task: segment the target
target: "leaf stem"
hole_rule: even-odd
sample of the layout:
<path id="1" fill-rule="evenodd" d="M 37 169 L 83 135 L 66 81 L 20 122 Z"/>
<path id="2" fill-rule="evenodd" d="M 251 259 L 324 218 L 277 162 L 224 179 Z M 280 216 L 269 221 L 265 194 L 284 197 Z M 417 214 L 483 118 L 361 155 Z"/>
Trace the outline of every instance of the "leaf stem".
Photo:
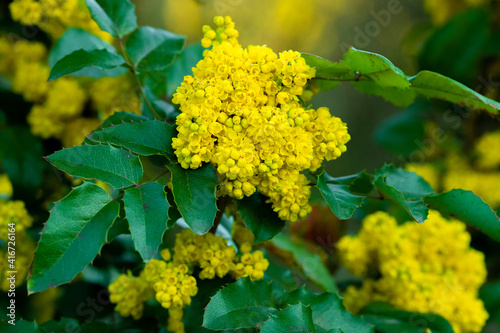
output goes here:
<path id="1" fill-rule="evenodd" d="M 133 76 L 139 90 L 139 92 L 141 96 L 150 110 L 154 117 L 158 120 L 162 120 L 162 118 L 161 118 L 145 95 L 144 91 L 137 74 L 137 69 L 135 65 L 126 51 L 125 46 L 124 48 L 123 38 L 118 38 L 120 49 L 126 61 L 126 64 L 128 67 Z"/>
<path id="2" fill-rule="evenodd" d="M 356 76 L 352 78 L 335 78 L 317 77 L 312 78 L 314 79 L 322 80 L 335 81 L 369 81 L 369 79 L 368 78 L 364 78 L 361 74 Z"/>
<path id="3" fill-rule="evenodd" d="M 231 201 L 231 198 L 224 196 L 217 200 L 217 208 L 218 210 L 215 217 L 213 227 L 208 231 L 214 235 L 220 223 L 225 210 L 227 206 Z"/>

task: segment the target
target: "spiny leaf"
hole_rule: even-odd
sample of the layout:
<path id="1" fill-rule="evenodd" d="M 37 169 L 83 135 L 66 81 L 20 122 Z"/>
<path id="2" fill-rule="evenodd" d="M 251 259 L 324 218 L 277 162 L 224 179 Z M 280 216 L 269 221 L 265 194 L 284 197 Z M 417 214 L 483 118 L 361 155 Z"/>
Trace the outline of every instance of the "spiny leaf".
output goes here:
<path id="1" fill-rule="evenodd" d="M 409 79 L 412 85 L 412 89 L 420 95 L 429 99 L 434 98 L 439 99 L 460 105 L 470 107 L 477 110 L 483 110 L 494 114 L 498 114 L 500 109 L 500 103 L 488 98 L 487 98 L 462 84 L 454 80 L 440 74 L 428 71 L 421 71 L 415 76 Z"/>
<path id="2" fill-rule="evenodd" d="M 428 196 L 424 198 L 425 203 L 431 208 L 452 216 L 472 226 L 477 228 L 490 237 L 500 242 L 500 219 L 487 203 L 486 203 L 479 197 L 472 192 L 458 189 L 435 195 Z"/>
<path id="3" fill-rule="evenodd" d="M 305 332 L 314 333 L 316 332 L 312 318 L 312 312 L 311 308 L 300 303 L 295 305 L 291 305 L 281 311 L 276 316 L 272 316 L 261 328 L 260 333 L 290 332 L 291 333 Z"/>
<path id="4" fill-rule="evenodd" d="M 172 173 L 173 196 L 181 214 L 185 221 L 194 232 L 198 234 L 203 234 L 209 231 L 213 224 L 217 210 L 215 192 L 218 181 L 216 171 L 209 163 L 197 169 L 184 169 L 178 164 L 173 164 L 168 166 Z"/>
<path id="5" fill-rule="evenodd" d="M 270 240 L 284 228 L 286 222 L 279 218 L 277 214 L 272 208 L 271 204 L 264 202 L 267 200 L 259 193 L 254 193 L 252 196 L 244 198 L 240 200 L 236 200 L 239 212 L 245 223 L 255 236 L 255 243 Z"/>
<path id="6" fill-rule="evenodd" d="M 69 28 L 57 42 L 50 52 L 49 59 L 49 65 L 51 68 L 61 59 L 75 51 L 82 49 L 86 51 L 99 50 L 106 50 L 112 53 L 116 53 L 116 49 L 110 44 L 96 36 L 84 30 L 72 28 Z M 124 67 L 119 67 L 109 70 L 102 70 L 95 67 L 88 67 L 71 74 L 73 76 L 80 76 L 96 78 L 109 77 L 114 77 L 126 73 L 127 69 Z"/>
<path id="7" fill-rule="evenodd" d="M 141 162 L 139 158 L 126 150 L 117 148 L 107 145 L 84 145 L 58 151 L 45 158 L 52 164 L 58 168 L 74 176 L 85 178 L 93 178 L 108 183 L 115 188 L 122 188 L 136 184 L 140 181 L 143 172 Z"/>
<path id="8" fill-rule="evenodd" d="M 144 26 L 139 28 L 136 32 L 131 35 L 126 44 L 126 48 L 135 66 L 140 70 L 161 70 L 166 68 L 172 63 L 174 56 L 180 53 L 184 45 L 185 40 L 185 36 L 175 34 L 168 31 L 151 27 Z"/>
<path id="9" fill-rule="evenodd" d="M 318 333 L 321 332 L 328 332 L 333 328 L 338 328 L 345 332 L 368 333 L 374 333 L 373 327 L 362 319 L 353 315 L 345 309 L 342 303 L 342 299 L 337 294 L 329 293 L 316 294 L 303 287 L 298 289 L 287 294 L 286 302 L 290 304 L 298 304 L 299 302 L 305 305 L 309 305 L 312 309 L 312 319 Z"/>
<path id="10" fill-rule="evenodd" d="M 51 69 L 51 72 L 49 76 L 49 82 L 65 75 L 73 73 L 85 68 L 93 66 L 103 70 L 107 70 L 115 68 L 125 63 L 125 59 L 121 56 L 113 52 L 103 49 L 92 50 L 88 51 L 81 49 L 75 51 L 59 60 Z"/>
<path id="11" fill-rule="evenodd" d="M 92 183 L 86 182 L 76 188 L 60 201 L 55 203 L 49 219 L 46 223 L 34 257 L 31 277 L 28 282 L 28 289 L 30 293 L 37 292 L 69 282 L 92 261 L 106 241 L 106 234 L 119 213 L 119 202 L 111 200 L 110 195 L 102 188 Z"/>
<path id="12" fill-rule="evenodd" d="M 334 184 L 331 180 L 327 183 L 325 175 L 327 173 L 323 172 L 318 178 L 317 187 L 321 192 L 323 197 L 330 207 L 333 213 L 340 219 L 347 219 L 351 218 L 355 210 L 362 205 L 364 198 L 363 196 L 352 194 L 347 184 Z"/>
<path id="13" fill-rule="evenodd" d="M 167 229 L 167 225 L 169 205 L 167 201 L 166 194 L 164 190 L 164 186 L 154 182 L 147 183 L 139 187 L 132 187 L 125 190 L 124 201 L 126 214 L 129 224 L 132 238 L 137 250 L 146 263 L 157 253 L 158 248 L 162 241 L 163 235 Z"/>
<path id="14" fill-rule="evenodd" d="M 385 198 L 389 198 L 396 203 L 408 213 L 413 219 L 419 223 L 423 223 L 427 218 L 429 210 L 423 200 L 423 196 L 434 193 L 433 189 L 419 176 L 414 173 L 399 169 L 391 165 L 386 165 L 377 171 L 375 179 L 375 187 Z"/>
<path id="15" fill-rule="evenodd" d="M 262 326 L 263 323 L 268 320 L 271 314 L 277 314 L 278 310 L 272 298 L 272 292 L 271 285 L 262 280 L 252 281 L 247 277 L 242 278 L 226 287 L 215 294 L 208 304 L 204 315 L 203 326 L 209 329 L 218 330 L 248 328 L 256 328 Z"/>
<path id="16" fill-rule="evenodd" d="M 97 22 L 97 23 L 102 30 L 110 33 L 113 37 L 120 38 L 124 37 L 134 31 L 137 27 L 137 19 L 135 13 L 135 6 L 128 0 L 122 0 L 118 1 L 114 0 L 85 0 L 90 11 L 92 19 Z"/>
<path id="17" fill-rule="evenodd" d="M 156 120 L 148 120 L 142 122 L 122 123 L 117 125 L 113 125 L 93 132 L 87 136 L 91 141 L 102 143 L 107 143 L 124 147 L 137 154 L 148 156 L 151 155 L 158 155 L 167 154 L 174 157 L 174 151 L 172 147 L 172 139 L 174 130 L 172 125 Z"/>

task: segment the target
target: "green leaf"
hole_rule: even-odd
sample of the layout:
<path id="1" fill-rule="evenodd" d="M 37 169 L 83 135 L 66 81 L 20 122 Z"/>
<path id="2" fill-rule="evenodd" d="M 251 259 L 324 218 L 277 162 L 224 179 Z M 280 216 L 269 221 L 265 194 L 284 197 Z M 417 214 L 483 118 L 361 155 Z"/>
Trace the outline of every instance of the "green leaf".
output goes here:
<path id="1" fill-rule="evenodd" d="M 302 58 L 304 58 L 309 66 L 316 68 L 316 76 L 320 77 L 329 78 L 341 78 L 347 75 L 352 75 L 353 71 L 348 65 L 341 63 L 336 63 L 318 56 L 306 53 L 301 53 Z"/>
<path id="2" fill-rule="evenodd" d="M 135 6 L 128 0 L 122 0 L 118 1 L 114 0 L 85 0 L 90 11 L 92 19 L 96 21 L 100 28 L 104 31 L 110 33 L 113 37 L 120 38 L 124 37 L 134 31 L 137 27 L 137 19 L 135 13 Z"/>
<path id="3" fill-rule="evenodd" d="M 429 210 L 423 200 L 423 196 L 434 193 L 433 189 L 419 176 L 415 173 L 396 168 L 391 165 L 386 165 L 377 171 L 375 178 L 375 186 L 379 192 L 384 198 L 388 198 L 397 204 L 410 215 L 413 219 L 419 223 L 423 223 L 427 218 Z"/>
<path id="4" fill-rule="evenodd" d="M 111 227 L 108 231 L 106 238 L 107 243 L 109 243 L 113 240 L 118 236 L 122 234 L 130 234 L 130 228 L 128 222 L 125 218 L 120 218 L 120 217 L 115 220 L 115 221 Z"/>
<path id="5" fill-rule="evenodd" d="M 264 322 L 267 321 L 271 314 L 277 314 L 278 311 L 272 298 L 272 290 L 271 285 L 262 280 L 252 282 L 248 277 L 242 278 L 226 287 L 215 294 L 208 304 L 204 315 L 203 326 L 209 329 L 218 330 L 261 327 Z"/>
<path id="6" fill-rule="evenodd" d="M 351 81 L 355 88 L 364 93 L 371 95 L 377 95 L 398 106 L 406 107 L 413 103 L 418 94 L 424 97 L 440 99 L 479 110 L 484 110 L 497 115 L 500 109 L 500 104 L 479 94 L 460 83 L 445 76 L 433 72 L 425 71 L 419 72 L 416 76 L 409 78 L 386 58 L 377 54 L 351 48 L 344 56 L 342 64 L 352 71 L 341 76 L 338 81 Z M 328 74 L 329 69 L 335 74 L 348 69 L 340 67 L 338 63 L 334 63 L 313 55 L 303 55 L 309 64 L 317 66 L 322 74 L 327 75 L 326 79 L 333 79 L 333 74 Z M 323 91 L 334 88 L 339 84 L 333 81 L 317 79 L 319 86 Z"/>
<path id="7" fill-rule="evenodd" d="M 363 196 L 352 194 L 349 189 L 349 185 L 343 184 L 335 184 L 331 179 L 327 182 L 324 171 L 318 178 L 317 187 L 321 192 L 323 197 L 330 207 L 332 211 L 338 218 L 343 220 L 351 218 L 355 210 L 362 205 L 364 198 Z"/>
<path id="8" fill-rule="evenodd" d="M 312 318 L 312 312 L 310 307 L 299 303 L 295 305 L 291 305 L 283 310 L 275 316 L 273 316 L 261 327 L 260 333 L 290 332 L 308 332 L 312 333 L 316 332 Z"/>
<path id="9" fill-rule="evenodd" d="M 303 287 L 287 294 L 287 303 L 294 304 L 301 303 L 305 305 L 309 305 L 312 309 L 312 316 L 313 322 L 316 327 L 317 332 L 328 332 L 334 328 L 345 332 L 368 333 L 374 333 L 373 327 L 362 319 L 353 315 L 345 309 L 342 303 L 342 299 L 336 294 L 328 293 L 316 294 Z"/>
<path id="10" fill-rule="evenodd" d="M 437 210 L 443 213 L 448 214 L 466 223 L 479 229 L 484 233 L 497 241 L 500 241 L 500 219 L 487 203 L 486 203 L 478 196 L 472 192 L 459 189 L 455 189 L 448 192 L 429 196 L 424 199 L 429 208 Z"/>
<path id="11" fill-rule="evenodd" d="M 377 170 L 376 177 L 385 177 L 385 181 L 387 185 L 392 186 L 404 193 L 405 198 L 412 199 L 418 199 L 424 196 L 435 193 L 431 186 L 420 176 L 413 172 L 407 171 L 401 168 L 397 168 L 391 164 L 387 164 Z"/>
<path id="12" fill-rule="evenodd" d="M 8 320 L 12 320 L 9 317 L 4 320 L 0 321 L 0 331 L 4 333 L 18 333 L 22 332 L 31 333 L 42 333 L 46 332 L 39 327 L 35 321 L 32 322 L 21 319 L 15 318 L 13 322 L 14 324 L 9 323 Z"/>
<path id="13" fill-rule="evenodd" d="M 138 69 L 142 71 L 147 71 L 160 70 L 164 69 L 170 65 L 174 59 L 174 57 L 182 51 L 186 37 L 172 33 L 168 31 L 147 26 L 143 26 L 131 35 L 126 44 L 126 48 L 133 62 Z"/>
<path id="14" fill-rule="evenodd" d="M 322 90 L 328 90 L 336 88 L 341 83 L 343 78 L 348 77 L 354 77 L 355 75 L 354 71 L 348 66 L 344 64 L 336 62 L 333 62 L 318 56 L 306 53 L 302 53 L 301 56 L 305 59 L 307 64 L 312 67 L 316 68 L 316 77 L 322 78 L 317 80 L 319 88 Z M 331 80 L 321 80 L 323 79 L 341 79 L 337 81 Z"/>
<path id="15" fill-rule="evenodd" d="M 54 204 L 49 218 L 44 227 L 41 238 L 36 249 L 30 278 L 28 282 L 29 293 L 38 292 L 69 282 L 92 261 L 106 241 L 106 234 L 119 213 L 119 202 L 111 200 L 110 195 L 102 188 L 92 183 L 84 182 L 81 186 L 77 187 L 60 201 Z"/>
<path id="16" fill-rule="evenodd" d="M 147 183 L 139 187 L 132 187 L 125 190 L 124 200 L 126 216 L 129 223 L 132 238 L 136 248 L 145 262 L 147 262 L 155 256 L 162 241 L 163 235 L 167 229 L 167 225 L 169 205 L 167 201 L 166 194 L 164 190 L 164 186 L 154 182 Z"/>
<path id="17" fill-rule="evenodd" d="M 96 36 L 86 31 L 79 29 L 69 28 L 57 42 L 50 52 L 49 59 L 49 65 L 51 68 L 61 59 L 75 51 L 82 49 L 86 51 L 99 50 L 106 50 L 112 53 L 116 53 L 116 49 L 110 44 Z M 110 77 L 114 77 L 126 73 L 127 69 L 123 67 L 119 67 L 109 70 L 101 70 L 95 67 L 89 67 L 73 73 L 72 76 L 80 76 L 96 78 L 100 78 L 105 76 Z"/>
<path id="18" fill-rule="evenodd" d="M 65 75 L 73 73 L 88 67 L 96 67 L 103 70 L 107 70 L 115 68 L 124 64 L 125 60 L 122 56 L 104 49 L 92 50 L 88 51 L 80 49 L 64 57 L 60 60 L 51 68 L 51 72 L 49 76 L 49 81 L 56 79 Z"/>
<path id="19" fill-rule="evenodd" d="M 160 155 L 167 154 L 171 156 L 175 156 L 172 146 L 172 139 L 174 130 L 172 125 L 158 120 L 148 120 L 140 122 L 123 123 L 116 125 L 111 125 L 103 129 L 93 132 L 87 136 L 90 140 L 101 143 L 108 143 L 114 145 L 121 146 L 128 149 L 134 153 L 147 156 L 154 155 Z"/>
<path id="20" fill-rule="evenodd" d="M 195 67 L 198 62 L 203 59 L 203 53 L 204 49 L 201 45 L 201 43 L 198 43 L 185 47 L 183 51 L 174 60 L 171 66 L 167 67 L 167 95 L 172 96 L 173 94 L 183 81 L 185 76 L 192 74 L 192 68 Z"/>
<path id="21" fill-rule="evenodd" d="M 316 253 L 311 253 L 303 242 L 303 241 L 297 238 L 293 240 L 288 236 L 280 234 L 275 236 L 272 241 L 274 245 L 283 250 L 292 252 L 305 274 L 308 278 L 326 291 L 331 292 L 337 292 L 338 289 L 334 280 L 327 268 Z"/>
<path id="22" fill-rule="evenodd" d="M 114 114 L 109 117 L 96 129 L 93 132 L 101 130 L 101 129 L 109 127 L 113 125 L 119 125 L 125 123 L 129 123 L 140 122 L 148 120 L 148 118 L 144 117 L 144 116 L 133 113 L 127 112 L 115 112 Z"/>
<path id="23" fill-rule="evenodd" d="M 203 234 L 209 231 L 213 224 L 217 211 L 215 191 L 218 184 L 217 174 L 215 169 L 209 163 L 197 169 L 184 169 L 178 164 L 172 164 L 168 166 L 172 173 L 172 178 L 173 194 L 177 205 L 182 216 L 192 231 L 198 234 Z"/>
<path id="24" fill-rule="evenodd" d="M 385 57 L 381 55 L 365 51 L 358 50 L 352 47 L 351 47 L 344 56 L 342 62 L 353 70 L 359 73 L 362 77 L 367 78 L 376 86 L 403 89 L 410 87 L 410 84 L 405 74 L 390 61 Z M 354 82 L 355 87 L 358 82 Z"/>
<path id="25" fill-rule="evenodd" d="M 404 331 L 410 333 L 425 333 L 427 328 L 434 333 L 453 333 L 454 331 L 448 321 L 438 315 L 434 314 L 414 313 L 400 310 L 386 303 L 373 303 L 362 309 L 359 315 L 368 322 L 374 325 L 377 332 L 392 333 L 398 333 Z"/>
<path id="26" fill-rule="evenodd" d="M 75 176 L 85 178 L 93 178 L 108 183 L 115 188 L 122 188 L 136 184 L 141 180 L 143 171 L 140 159 L 126 150 L 106 145 L 86 145 L 84 146 L 77 146 L 67 149 L 61 150 L 45 158 L 53 165 L 63 171 Z"/>
<path id="27" fill-rule="evenodd" d="M 373 188 L 373 176 L 363 171 L 350 175 L 338 177 L 333 177 L 322 170 L 318 175 L 319 177 L 322 173 L 326 183 L 346 185 L 349 185 L 350 191 L 353 192 L 367 194 L 371 192 Z"/>
<path id="28" fill-rule="evenodd" d="M 214 332 L 203 327 L 203 316 L 206 307 L 212 297 L 227 284 L 234 282 L 234 280 L 228 274 L 223 278 L 197 280 L 198 293 L 192 298 L 192 303 L 183 309 L 184 314 L 182 319 L 184 324 L 184 328 L 186 332 L 207 333 Z"/>
<path id="29" fill-rule="evenodd" d="M 375 139 L 378 144 L 395 154 L 400 154 L 406 156 L 410 155 L 411 153 L 420 149 L 419 143 L 423 142 L 425 133 L 424 122 L 420 112 L 421 105 L 416 103 L 409 108 L 390 117 L 385 119 L 378 127 L 375 133 Z M 412 106 L 418 106 L 415 108 Z"/>
<path id="30" fill-rule="evenodd" d="M 416 91 L 419 95 L 426 97 L 427 99 L 434 98 L 443 100 L 463 106 L 467 106 L 477 110 L 483 110 L 494 114 L 498 114 L 500 109 L 500 103 L 488 98 L 487 98 L 462 84 L 454 80 L 440 74 L 428 71 L 421 71 L 415 76 L 409 79 L 412 85 L 412 90 Z"/>
<path id="31" fill-rule="evenodd" d="M 0 159 L 3 171 L 7 174 L 14 187 L 16 196 L 20 191 L 23 194 L 29 194 L 33 195 L 34 189 L 38 188 L 42 181 L 44 166 L 45 164 L 42 158 L 43 148 L 40 140 L 31 134 L 28 128 L 14 126 L 0 130 Z"/>
<path id="32" fill-rule="evenodd" d="M 491 29 L 492 15 L 482 8 L 464 11 L 451 18 L 445 25 L 436 29 L 432 35 L 426 40 L 420 52 L 418 59 L 420 69 L 435 71 L 459 81 L 469 86 L 475 83 L 477 79 L 477 75 L 481 72 L 480 65 L 484 50 L 487 44 Z M 450 57 L 450 51 L 454 53 Z M 494 45 L 499 43 L 495 42 Z"/>
<path id="33" fill-rule="evenodd" d="M 242 200 L 236 200 L 236 202 L 239 212 L 245 223 L 255 236 L 254 243 L 270 240 L 283 229 L 285 225 L 285 221 L 281 220 L 272 208 L 271 204 L 265 202 L 266 198 L 259 193 L 254 193 L 252 196 L 243 198 Z"/>

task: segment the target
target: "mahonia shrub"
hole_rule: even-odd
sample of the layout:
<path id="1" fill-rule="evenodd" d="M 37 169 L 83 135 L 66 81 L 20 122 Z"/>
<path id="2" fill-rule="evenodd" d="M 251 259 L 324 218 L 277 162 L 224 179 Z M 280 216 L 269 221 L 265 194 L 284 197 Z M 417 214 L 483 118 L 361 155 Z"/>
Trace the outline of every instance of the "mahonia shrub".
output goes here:
<path id="1" fill-rule="evenodd" d="M 305 170 L 316 171 L 323 161 L 337 159 L 346 149 L 345 145 L 350 139 L 346 125 L 337 117 L 331 116 L 328 108 L 323 107 L 316 110 L 304 106 L 300 98 L 308 81 L 315 77 L 315 70 L 308 65 L 298 52 L 288 51 L 277 54 L 265 46 L 250 46 L 244 49 L 237 42 L 238 33 L 230 17 L 219 17 L 213 19 L 218 28 L 203 27 L 204 37 L 201 44 L 212 49 L 204 51 L 204 59 L 197 64 L 192 76 L 187 76 L 172 98 L 173 103 L 180 105 L 181 114 L 176 119 L 179 134 L 172 143 L 179 162 L 183 168 L 195 169 L 207 162 L 214 164 L 220 176 L 220 195 L 225 195 L 238 199 L 251 195 L 257 190 L 267 196 L 281 219 L 295 221 L 305 218 L 312 211 L 309 204 L 310 190 L 306 176 L 301 172 Z"/>
<path id="2" fill-rule="evenodd" d="M 483 253 L 470 248 L 470 236 L 464 223 L 455 219 L 447 220 L 435 211 L 431 211 L 424 225 L 407 222 L 399 225 L 394 217 L 384 212 L 378 212 L 367 216 L 363 221 L 361 231 L 355 236 L 345 236 L 339 241 L 338 246 L 341 263 L 353 274 L 364 278 L 361 287 L 349 286 L 344 294 L 344 304 L 349 311 L 356 313 L 371 302 L 378 301 L 388 302 L 398 308 L 413 312 L 436 313 L 448 319 L 456 333 L 480 332 L 488 317 L 483 304 L 478 298 L 478 289 L 485 281 L 487 273 Z"/>
<path id="3" fill-rule="evenodd" d="M 374 170 L 334 177 L 328 174 L 326 163 L 342 156 L 351 137 L 346 124 L 326 107 L 308 105 L 314 95 L 348 81 L 357 91 L 381 97 L 399 107 L 418 106 L 426 99 L 440 99 L 497 117 L 500 104 L 455 80 L 427 69 L 409 77 L 382 55 L 350 48 L 338 62 L 291 50 L 277 53 L 265 45 L 244 45 L 231 17 L 215 16 L 212 26 L 201 26 L 201 43 L 185 46 L 186 37 L 154 27 L 138 26 L 133 3 L 126 0 L 70 0 L 15 0 L 9 5 L 14 21 L 39 27 L 49 38 L 42 43 L 0 36 L 0 88 L 23 97 L 27 117 L 0 113 L 0 168 L 10 177 L 0 176 L 0 252 L 2 272 L 16 268 L 19 288 L 24 280 L 36 313 L 27 316 L 37 322 L 20 321 L 23 330 L 53 331 L 70 323 L 84 331 L 165 330 L 182 333 L 203 331 L 316 332 L 341 331 L 363 333 L 401 331 L 480 332 L 488 317 L 488 302 L 480 302 L 477 291 L 487 278 L 484 254 L 471 248 L 465 224 L 475 227 L 493 240 L 500 241 L 499 216 L 480 196 L 441 179 L 467 175 L 469 168 L 492 174 L 498 171 L 500 159 L 492 153 L 498 141 L 495 130 L 468 142 L 468 149 L 444 155 L 441 150 L 428 158 L 443 158 L 448 165 L 430 178 L 411 164 L 405 169 L 388 164 Z M 106 286 L 112 302 L 99 311 L 85 294 L 85 304 L 94 308 L 97 320 L 88 324 L 65 318 L 49 321 L 71 310 L 55 311 L 57 299 L 74 301 L 76 288 L 81 295 L 93 285 Z M 384 211 L 367 216 L 358 236 L 346 236 L 335 246 L 347 227 L 346 221 L 383 208 L 417 222 L 400 224 Z M 312 5 L 319 11 L 320 1 L 300 5 L 304 12 L 296 12 L 310 28 L 308 39 L 325 23 L 316 21 Z M 303 26 L 292 26 L 288 1 L 279 1 L 267 14 L 280 13 L 275 23 L 298 32 Z M 337 285 L 337 257 L 357 279 Z M 14 267 L 8 245 L 14 224 L 18 243 Z M 50 172 L 39 156 L 49 153 L 44 159 L 67 175 Z M 392 143 L 409 132 L 407 127 L 387 136 Z M 43 226 L 41 217 L 40 208 L 51 213 Z M 425 318 L 425 327 L 415 327 L 415 317 Z M 323 206 L 308 220 L 314 203 Z M 434 165 L 426 164 L 425 172 L 434 172 Z M 0 319 L 0 331 L 9 326 Z M 83 322 L 78 305 L 75 316 Z M 335 218 L 323 213 L 329 207 Z M 495 199 L 482 195 L 493 206 Z M 364 203 L 364 213 L 355 214 Z"/>

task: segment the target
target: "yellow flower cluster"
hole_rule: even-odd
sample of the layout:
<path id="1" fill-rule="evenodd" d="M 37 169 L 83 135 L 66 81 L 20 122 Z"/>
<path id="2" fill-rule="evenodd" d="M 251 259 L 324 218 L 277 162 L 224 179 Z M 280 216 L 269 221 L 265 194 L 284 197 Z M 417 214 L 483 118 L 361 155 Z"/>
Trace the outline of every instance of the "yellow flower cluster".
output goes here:
<path id="1" fill-rule="evenodd" d="M 7 174 L 0 174 L 0 199 L 2 198 L 6 199 L 11 197 L 13 193 L 13 188 Z"/>
<path id="2" fill-rule="evenodd" d="M 440 25 L 445 24 L 448 20 L 456 14 L 468 8 L 474 7 L 478 7 L 490 3 L 490 0 L 444 0 L 424 0 L 424 7 L 427 12 L 431 15 L 431 19 L 435 25 Z"/>
<path id="3" fill-rule="evenodd" d="M 147 263 L 138 277 L 123 274 L 109 286 L 110 298 L 113 303 L 117 303 L 116 310 L 124 317 L 132 315 L 134 319 L 139 319 L 142 315 L 144 304 L 148 299 L 155 298 L 169 313 L 167 329 L 172 332 L 184 333 L 184 325 L 182 321 L 184 307 L 191 304 L 191 299 L 198 293 L 197 280 L 193 275 L 194 267 L 202 268 L 198 275 L 199 279 L 212 279 L 216 277 L 221 278 L 229 274 L 237 279 L 243 277 L 249 276 L 251 280 L 262 279 L 269 264 L 261 251 L 255 251 L 251 253 L 252 248 L 249 243 L 241 244 L 239 256 L 234 247 L 227 245 L 227 240 L 209 233 L 204 235 L 196 235 L 188 228 L 177 234 L 173 250 L 173 256 L 168 248 L 161 251 L 162 260 L 153 259 Z"/>
<path id="4" fill-rule="evenodd" d="M 12 253 L 9 254 L 8 249 L 8 245 L 7 241 L 3 246 L 0 246 L 0 289 L 6 292 L 11 288 L 10 281 L 6 279 L 10 276 L 9 271 L 16 271 L 15 287 L 18 287 L 24 283 L 29 270 L 36 244 L 31 237 L 24 232 L 16 232 L 16 243 L 15 260 L 12 259 Z M 14 264 L 14 269 L 9 265 Z"/>
<path id="5" fill-rule="evenodd" d="M 44 139 L 54 137 L 60 139 L 65 147 L 69 147 L 80 144 L 85 136 L 115 111 L 124 111 L 140 113 L 140 100 L 134 91 L 132 82 L 128 76 L 122 76 L 114 78 L 104 78 L 92 81 L 84 78 L 63 77 L 53 82 L 47 82 L 50 71 L 48 63 L 46 46 L 38 42 L 29 42 L 21 40 L 13 41 L 9 40 L 5 37 L 0 37 L 0 74 L 11 79 L 14 92 L 21 94 L 25 100 L 34 103 L 27 119 L 33 134 Z M 89 103 L 93 109 L 89 114 L 90 118 L 82 117 L 85 108 Z"/>
<path id="6" fill-rule="evenodd" d="M 477 158 L 476 163 L 478 168 L 487 170 L 498 169 L 500 166 L 500 154 L 497 153 L 500 151 L 500 131 L 495 131 L 483 134 L 479 139 L 475 146 L 475 150 L 477 154 Z"/>
<path id="7" fill-rule="evenodd" d="M 16 233 L 26 233 L 24 232 L 32 226 L 33 219 L 26 210 L 25 205 L 23 201 L 16 201 L 6 200 L 0 199 L 0 240 L 7 240 L 8 234 L 9 224 L 15 224 Z"/>
<path id="8" fill-rule="evenodd" d="M 11 281 L 6 279 L 9 277 L 8 271 L 17 271 L 15 283 L 16 287 L 22 284 L 29 270 L 30 263 L 32 259 L 35 246 L 34 241 L 26 234 L 26 230 L 32 225 L 33 220 L 26 209 L 24 202 L 7 200 L 0 199 L 0 280 L 1 278 L 0 288 L 4 291 L 9 291 Z M 15 253 L 9 253 L 9 248 L 15 248 Z M 14 234 L 16 238 L 9 237 L 9 234 Z M 10 242 L 14 242 L 16 246 L 13 246 Z M 10 265 L 14 265 L 13 269 Z"/>
<path id="9" fill-rule="evenodd" d="M 250 255 L 251 247 L 250 243 L 244 243 L 240 246 L 240 250 L 243 254 L 241 257 L 237 256 L 234 247 L 227 245 L 227 240 L 209 233 L 201 236 L 193 233 L 190 229 L 186 229 L 176 235 L 176 240 L 174 248 L 174 255 L 173 259 L 174 263 L 199 266 L 202 270 L 198 276 L 202 279 L 212 279 L 216 276 L 221 278 L 229 273 L 237 279 L 243 277 L 250 276 L 251 280 L 257 280 L 262 278 L 266 269 L 268 268 L 269 262 L 264 257 L 262 251 L 256 251 Z"/>
<path id="10" fill-rule="evenodd" d="M 193 75 L 184 77 L 184 81 L 173 96 L 173 103 L 180 105 L 181 114 L 177 117 L 178 133 L 172 145 L 182 167 L 196 169 L 206 162 L 213 163 L 221 177 L 220 194 L 240 199 L 251 195 L 257 190 L 266 195 L 281 219 L 295 221 L 305 218 L 311 210 L 308 201 L 310 194 L 307 178 L 299 172 L 308 169 L 315 170 L 320 167 L 324 159 L 331 160 L 338 158 L 346 149 L 345 145 L 350 139 L 346 126 L 338 117 L 332 117 L 328 109 L 323 107 L 316 110 L 304 107 L 300 99 L 308 80 L 314 77 L 315 69 L 308 66 L 298 51 L 287 51 L 277 54 L 265 46 L 253 46 L 243 49 L 237 42 L 238 35 L 230 18 L 214 17 L 214 23 L 219 27 L 214 31 L 205 26 L 204 45 L 212 44 L 214 48 L 205 52 L 204 57 L 193 70 Z"/>
<path id="11" fill-rule="evenodd" d="M 447 319 L 456 333 L 480 332 L 488 316 L 481 301 L 477 297 L 478 289 L 487 277 L 483 253 L 470 248 L 470 236 L 464 223 L 457 220 L 447 220 L 435 211 L 430 211 L 428 218 L 422 226 L 411 221 L 398 226 L 393 216 L 380 212 L 367 216 L 358 235 L 343 237 L 338 244 L 340 260 L 346 268 L 354 274 L 365 278 L 361 287 L 349 286 L 344 295 L 344 304 L 348 310 L 355 313 L 368 304 L 375 301 L 384 301 L 404 310 L 423 313 L 436 313 Z"/>
<path id="12" fill-rule="evenodd" d="M 137 277 L 133 277 L 130 272 L 127 274 L 122 274 L 108 287 L 110 294 L 110 301 L 117 304 L 115 310 L 119 312 L 121 316 L 126 317 L 131 316 L 137 320 L 142 316 L 143 308 L 143 303 L 148 300 L 149 293 L 146 292 L 148 285 L 145 280 Z"/>
<path id="13" fill-rule="evenodd" d="M 67 28 L 79 28 L 87 31 L 105 40 L 111 42 L 113 38 L 108 32 L 101 31 L 96 22 L 92 20 L 89 12 L 83 1 L 76 0 L 14 0 L 10 5 L 10 9 L 13 20 L 18 21 L 22 24 L 30 26 L 35 25 L 56 39 L 64 33 Z"/>

